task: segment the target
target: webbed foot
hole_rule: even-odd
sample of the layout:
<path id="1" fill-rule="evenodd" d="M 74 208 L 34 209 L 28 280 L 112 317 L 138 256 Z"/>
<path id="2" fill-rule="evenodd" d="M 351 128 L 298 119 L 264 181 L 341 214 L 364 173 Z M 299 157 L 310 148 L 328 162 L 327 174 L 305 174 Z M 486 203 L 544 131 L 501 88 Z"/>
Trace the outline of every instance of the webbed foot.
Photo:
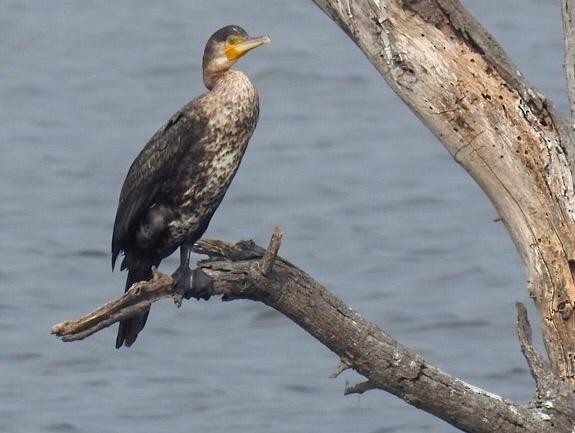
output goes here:
<path id="1" fill-rule="evenodd" d="M 190 292 L 192 285 L 192 279 L 193 271 L 187 266 L 179 266 L 176 270 L 172 275 L 172 277 L 174 280 L 174 301 L 179 308 L 182 302 L 182 298 L 190 299 L 187 297 L 187 293 Z"/>
<path id="2" fill-rule="evenodd" d="M 199 269 L 192 270 L 188 267 L 184 267 L 180 266 L 172 275 L 174 281 L 174 286 L 175 292 L 179 295 L 179 299 L 175 299 L 177 304 L 181 304 L 181 298 L 189 299 L 193 297 L 198 300 L 202 299 L 207 300 L 211 297 L 213 286 L 213 282 L 203 270 Z"/>
<path id="3" fill-rule="evenodd" d="M 174 286 L 177 291 L 183 294 L 187 293 L 191 289 L 192 285 L 192 281 L 193 273 L 189 266 L 181 266 L 176 269 L 176 271 L 171 275 L 174 280 Z"/>
<path id="4" fill-rule="evenodd" d="M 197 300 L 201 299 L 208 300 L 211 296 L 213 288 L 213 282 L 205 272 L 197 267 L 192 273 L 192 286 L 190 290 L 184 294 L 185 299 L 190 299 L 192 297 L 196 298 Z"/>

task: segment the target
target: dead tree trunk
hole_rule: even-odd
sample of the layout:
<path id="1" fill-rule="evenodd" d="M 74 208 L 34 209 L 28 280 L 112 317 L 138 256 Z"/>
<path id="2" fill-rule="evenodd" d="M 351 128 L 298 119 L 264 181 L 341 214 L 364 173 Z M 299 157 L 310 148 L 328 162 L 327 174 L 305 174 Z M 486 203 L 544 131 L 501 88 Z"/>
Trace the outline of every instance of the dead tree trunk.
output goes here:
<path id="1" fill-rule="evenodd" d="M 553 370 L 563 379 L 575 385 L 575 242 L 574 148 L 571 128 L 558 114 L 548 100 L 527 82 L 497 43 L 456 0 L 390 0 L 348 1 L 314 0 L 356 43 L 391 87 L 404 101 L 478 183 L 493 202 L 509 232 L 527 268 L 529 295 L 533 298 L 541 316 L 545 344 Z M 573 71 L 573 63 L 567 69 Z"/>

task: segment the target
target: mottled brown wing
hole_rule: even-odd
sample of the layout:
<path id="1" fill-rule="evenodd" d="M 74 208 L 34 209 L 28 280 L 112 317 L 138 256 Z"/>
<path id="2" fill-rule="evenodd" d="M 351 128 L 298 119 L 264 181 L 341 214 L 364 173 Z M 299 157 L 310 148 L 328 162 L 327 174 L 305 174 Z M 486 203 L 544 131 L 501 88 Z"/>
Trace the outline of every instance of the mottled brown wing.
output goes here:
<path id="1" fill-rule="evenodd" d="M 182 156 L 189 151 L 200 138 L 203 129 L 201 119 L 183 113 L 193 112 L 194 100 L 181 110 L 172 116 L 166 124 L 156 132 L 133 162 L 129 170 L 122 187 L 115 219 L 112 241 L 112 266 L 113 268 L 118 255 L 125 247 L 131 235 L 131 231 L 137 229 L 147 210 L 156 202 L 158 193 L 162 185 L 175 173 Z"/>

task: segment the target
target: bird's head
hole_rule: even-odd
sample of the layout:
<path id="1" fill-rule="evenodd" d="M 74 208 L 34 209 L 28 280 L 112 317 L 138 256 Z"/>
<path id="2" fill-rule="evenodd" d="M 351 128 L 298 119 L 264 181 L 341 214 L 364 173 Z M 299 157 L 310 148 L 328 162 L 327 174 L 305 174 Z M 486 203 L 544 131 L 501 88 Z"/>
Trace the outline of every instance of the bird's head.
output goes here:
<path id="1" fill-rule="evenodd" d="M 241 57 L 249 51 L 262 45 L 270 43 L 271 39 L 267 36 L 255 37 L 250 37 L 244 29 L 235 25 L 231 25 L 222 28 L 215 32 L 209 39 L 204 50 L 203 63 L 204 82 L 207 88 L 211 88 L 219 76 L 226 71 Z"/>

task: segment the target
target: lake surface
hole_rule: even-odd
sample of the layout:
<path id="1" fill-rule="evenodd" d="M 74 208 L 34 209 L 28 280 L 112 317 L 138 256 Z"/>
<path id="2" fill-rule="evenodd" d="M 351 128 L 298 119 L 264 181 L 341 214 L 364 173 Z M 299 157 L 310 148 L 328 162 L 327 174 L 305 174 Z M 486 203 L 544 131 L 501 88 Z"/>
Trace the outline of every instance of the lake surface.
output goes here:
<path id="1" fill-rule="evenodd" d="M 514 333 L 514 302 L 529 302 L 523 270 L 509 237 L 485 195 L 392 92 L 351 41 L 309 1 L 126 1 L 0 0 L 0 431 L 9 433 L 62 432 L 80 433 L 203 432 L 219 433 L 456 432 L 454 428 L 382 392 L 343 397 L 344 385 L 362 379 L 349 371 L 336 380 L 327 379 L 338 358 L 287 319 L 264 306 L 250 302 L 188 302 L 178 311 L 169 301 L 154 305 L 146 329 L 131 350 L 114 350 L 115 326 L 82 342 L 63 344 L 48 333 L 52 324 L 90 310 L 122 292 L 126 274 L 111 271 L 109 247 L 118 194 L 129 165 L 149 137 L 177 109 L 203 90 L 200 68 L 204 43 L 212 32 L 225 24 L 238 23 L 254 34 L 270 34 L 273 44 L 249 54 L 238 63 L 259 89 L 262 110 L 259 124 L 238 174 L 205 236 L 234 241 L 251 238 L 265 245 L 274 225 L 281 224 L 285 233 L 281 254 L 319 280 L 354 308 L 444 370 L 471 383 L 520 402 L 530 399 L 534 388 Z M 560 9 L 558 3 L 535 0 L 469 1 L 464 2 L 502 43 L 521 70 L 565 112 Z M 178 263 L 171 257 L 161 268 L 170 272 Z"/>

